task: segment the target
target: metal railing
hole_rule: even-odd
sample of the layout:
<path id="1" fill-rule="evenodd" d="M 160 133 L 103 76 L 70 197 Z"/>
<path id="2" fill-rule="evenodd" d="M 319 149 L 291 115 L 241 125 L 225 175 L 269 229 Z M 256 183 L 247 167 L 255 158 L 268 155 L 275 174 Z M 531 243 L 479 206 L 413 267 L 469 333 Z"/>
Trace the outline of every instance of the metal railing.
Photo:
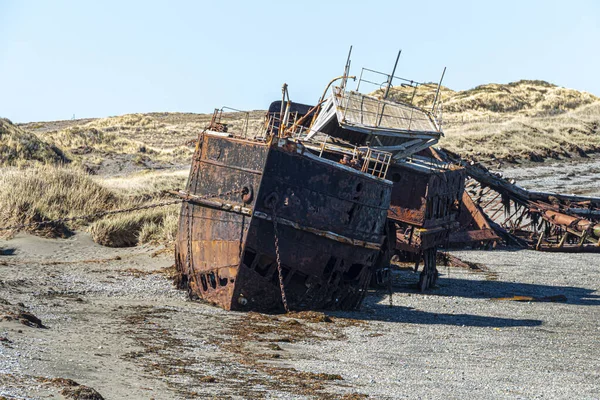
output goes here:
<path id="1" fill-rule="evenodd" d="M 295 125 L 301 115 L 297 112 L 291 112 L 287 114 L 287 119 L 285 113 L 283 121 L 279 112 L 275 112 L 269 114 L 265 120 L 264 133 L 267 137 L 268 135 L 281 136 L 285 130 L 285 132 L 296 138 L 300 138 L 301 134 L 310 128 L 308 128 L 301 125 Z"/>
<path id="2" fill-rule="evenodd" d="M 361 170 L 363 172 L 370 174 L 379 178 L 385 179 L 392 157 L 392 153 L 387 152 L 370 148 L 367 148 L 362 160 L 363 162 Z"/>
<path id="3" fill-rule="evenodd" d="M 382 95 L 386 90 L 387 86 L 391 84 L 393 80 L 399 81 L 401 87 L 404 88 L 404 91 L 393 90 L 388 95 L 387 100 L 417 108 L 431 117 L 439 129 L 441 129 L 442 107 L 442 103 L 440 95 L 441 80 L 439 84 L 421 82 L 392 75 L 366 68 L 362 68 L 355 92 L 359 92 L 361 85 L 367 84 L 373 86 L 372 92 L 381 91 Z M 418 92 L 420 97 L 431 97 L 431 101 L 424 104 L 416 105 L 415 100 Z M 385 107 L 386 106 L 382 106 L 382 114 Z"/>
<path id="4" fill-rule="evenodd" d="M 344 92 L 337 88 L 340 98 L 340 107 L 343 111 L 342 116 L 342 121 L 347 121 L 348 112 L 358 114 L 360 118 L 359 124 L 364 124 L 368 120 L 368 124 L 379 127 L 386 123 L 399 126 L 405 126 L 407 130 L 411 130 L 414 126 L 420 122 L 429 125 L 433 124 L 433 129 L 438 131 L 439 129 L 436 119 L 432 116 L 430 112 L 412 105 L 399 103 L 392 105 L 385 101 L 371 97 L 366 97 L 363 94 L 355 92 Z M 396 114 L 386 113 L 386 107 L 396 107 L 397 111 Z M 401 107 L 400 112 L 398 112 L 398 107 Z"/>
<path id="5" fill-rule="evenodd" d="M 231 122 L 227 123 L 223 122 L 223 111 L 226 110 L 243 113 L 245 116 L 243 120 L 242 124 L 240 128 L 240 136 L 247 137 L 248 132 L 250 112 L 237 109 L 225 106 L 222 107 L 222 108 L 214 110 L 208 129 L 213 131 L 220 132 L 228 132 L 230 125 L 234 124 Z"/>

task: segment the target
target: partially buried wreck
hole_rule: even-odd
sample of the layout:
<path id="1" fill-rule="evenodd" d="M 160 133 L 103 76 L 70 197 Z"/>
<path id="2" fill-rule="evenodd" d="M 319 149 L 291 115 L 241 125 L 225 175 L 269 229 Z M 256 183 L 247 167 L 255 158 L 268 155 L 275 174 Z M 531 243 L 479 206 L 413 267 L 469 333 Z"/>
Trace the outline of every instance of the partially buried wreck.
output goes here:
<path id="1" fill-rule="evenodd" d="M 416 91 L 419 83 L 363 68 L 356 90 L 348 90 L 349 58 L 343 76 L 332 80 L 315 106 L 293 103 L 284 84 L 282 99 L 271 104 L 260 127 L 250 127 L 247 118 L 236 124 L 229 124 L 223 108 L 215 110 L 210 125 L 199 135 L 186 189 L 177 193 L 183 199 L 176 245 L 176 264 L 179 274 L 179 286 L 191 294 L 229 310 L 259 310 L 354 309 L 360 306 L 370 282 L 385 283 L 390 259 L 397 252 L 412 252 L 425 260 L 420 285 L 424 289 L 435 283 L 435 248 L 448 240 L 450 230 L 456 224 L 464 182 L 464 169 L 438 159 L 428 149 L 443 135 L 436 115 L 440 110 L 437 85 L 430 110 L 395 100 L 388 95 L 394 78 Z M 359 92 L 359 87 L 379 79 L 382 95 L 374 96 Z"/>

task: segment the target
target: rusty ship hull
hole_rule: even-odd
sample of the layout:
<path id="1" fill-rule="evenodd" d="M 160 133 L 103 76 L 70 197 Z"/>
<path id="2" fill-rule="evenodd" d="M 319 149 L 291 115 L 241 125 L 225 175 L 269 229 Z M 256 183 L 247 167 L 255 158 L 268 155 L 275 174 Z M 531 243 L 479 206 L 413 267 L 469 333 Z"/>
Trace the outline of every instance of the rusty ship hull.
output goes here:
<path id="1" fill-rule="evenodd" d="M 279 281 L 278 258 L 287 302 L 291 310 L 322 309 L 354 309 L 361 305 L 384 239 L 392 186 L 390 182 L 340 164 L 322 154 L 316 156 L 301 144 L 288 139 L 278 138 L 265 142 L 241 139 L 204 131 L 198 141 L 186 190 L 182 195 L 187 200 L 182 204 L 176 247 L 176 264 L 179 275 L 179 286 L 188 290 L 191 296 L 200 298 L 229 310 L 283 311 L 282 288 Z M 203 196 L 212 193 L 224 193 L 207 201 Z"/>

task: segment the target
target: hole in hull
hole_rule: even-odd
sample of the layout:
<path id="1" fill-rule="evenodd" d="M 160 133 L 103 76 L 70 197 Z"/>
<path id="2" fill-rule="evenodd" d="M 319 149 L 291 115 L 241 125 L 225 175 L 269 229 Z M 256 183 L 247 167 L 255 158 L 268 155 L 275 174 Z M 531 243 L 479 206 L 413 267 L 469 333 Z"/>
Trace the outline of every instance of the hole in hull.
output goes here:
<path id="1" fill-rule="evenodd" d="M 217 285 L 216 278 L 214 272 L 210 272 L 208 275 L 208 280 L 210 284 L 210 286 L 214 289 L 216 289 Z"/>
<path id="2" fill-rule="evenodd" d="M 261 255 L 256 265 L 256 272 L 260 275 L 264 277 L 267 275 L 273 264 L 273 261 L 269 258 L 263 255 Z"/>
<path id="3" fill-rule="evenodd" d="M 293 286 L 304 287 L 305 289 L 308 277 L 309 276 L 299 271 L 296 271 L 292 276 L 289 281 L 288 286 Z"/>
<path id="4" fill-rule="evenodd" d="M 243 264 L 247 266 L 245 267 L 252 268 L 253 264 L 254 261 L 256 257 L 256 253 L 252 250 L 250 249 L 246 249 L 243 259 Z"/>
<path id="5" fill-rule="evenodd" d="M 227 277 L 223 277 L 219 276 L 219 285 L 222 287 L 226 286 L 228 283 L 228 281 Z"/>
<path id="6" fill-rule="evenodd" d="M 361 264 L 352 264 L 348 270 L 348 271 L 344 273 L 344 279 L 347 280 L 354 280 L 359 276 L 362 271 L 364 266 Z"/>

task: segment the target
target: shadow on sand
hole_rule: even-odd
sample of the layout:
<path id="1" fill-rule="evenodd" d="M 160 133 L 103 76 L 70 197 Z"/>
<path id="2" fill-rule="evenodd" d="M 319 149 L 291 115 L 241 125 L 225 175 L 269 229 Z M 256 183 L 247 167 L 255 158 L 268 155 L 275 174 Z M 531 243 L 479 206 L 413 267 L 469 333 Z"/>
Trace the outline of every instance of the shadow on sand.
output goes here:
<path id="1" fill-rule="evenodd" d="M 335 316 L 363 320 L 381 321 L 423 325 L 447 325 L 471 327 L 492 327 L 496 328 L 517 327 L 532 327 L 542 325 L 543 321 L 534 319 L 524 319 L 508 318 L 467 314 L 458 314 L 434 313 L 413 309 L 415 308 L 395 305 L 391 306 L 370 301 L 364 305 L 362 311 L 355 313 L 343 312 L 345 313 L 331 313 Z"/>
<path id="2" fill-rule="evenodd" d="M 394 284 L 392 288 L 394 294 L 404 294 L 409 293 L 421 296 L 432 296 L 459 297 L 488 300 L 518 296 L 526 296 L 541 298 L 562 295 L 566 297 L 564 304 L 587 306 L 600 306 L 600 296 L 594 294 L 595 290 L 581 287 L 559 286 L 553 286 L 493 280 L 476 280 L 457 278 L 449 278 L 442 273 L 438 280 L 437 287 L 421 294 L 416 288 L 419 274 L 408 270 L 397 270 L 393 272 Z M 428 325 L 448 325 L 478 327 L 527 327 L 540 326 L 543 321 L 534 319 L 523 319 L 476 315 L 472 314 L 454 314 L 426 312 L 409 307 L 395 305 L 391 307 L 382 301 L 387 297 L 387 290 L 370 291 L 360 312 L 334 312 L 330 314 L 340 317 L 364 320 L 373 320 Z M 558 303 L 544 303 L 551 307 Z"/>
<path id="3" fill-rule="evenodd" d="M 504 298 L 516 296 L 527 296 L 537 298 L 545 298 L 555 296 L 565 296 L 567 304 L 590 306 L 600 306 L 600 295 L 594 294 L 597 290 L 583 287 L 565 286 L 555 286 L 515 282 L 500 281 L 495 279 L 477 280 L 454 278 L 449 278 L 442 273 L 438 281 L 437 287 L 426 293 L 426 295 L 460 297 L 479 299 L 491 299 Z M 406 292 L 417 291 L 407 285 L 405 288 L 399 287 L 396 290 Z M 401 273 L 412 273 L 402 271 Z"/>

